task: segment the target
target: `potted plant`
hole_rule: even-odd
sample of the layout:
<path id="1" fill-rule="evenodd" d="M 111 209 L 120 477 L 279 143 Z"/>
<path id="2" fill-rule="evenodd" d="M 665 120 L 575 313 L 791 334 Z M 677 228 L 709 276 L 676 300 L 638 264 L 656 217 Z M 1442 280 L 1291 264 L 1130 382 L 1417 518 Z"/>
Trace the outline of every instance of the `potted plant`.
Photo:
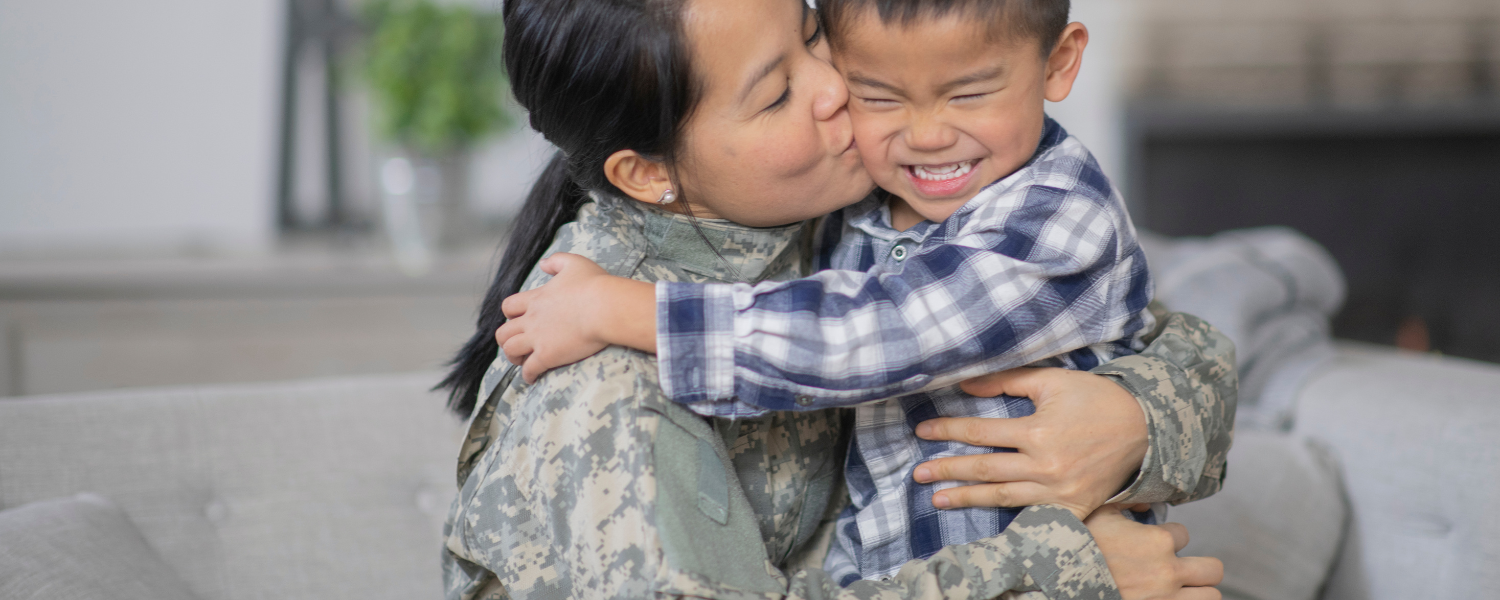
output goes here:
<path id="1" fill-rule="evenodd" d="M 467 188 L 474 146 L 486 137 L 509 128 L 514 122 L 503 101 L 507 88 L 501 57 L 502 22 L 500 15 L 458 3 L 436 3 L 431 0 L 375 0 L 365 6 L 364 15 L 369 30 L 364 49 L 364 73 L 375 103 L 378 134 L 399 149 L 379 167 L 386 227 L 396 248 L 398 260 L 406 269 L 422 271 L 430 262 L 433 248 L 454 246 L 463 236 L 463 228 L 472 221 Z"/>

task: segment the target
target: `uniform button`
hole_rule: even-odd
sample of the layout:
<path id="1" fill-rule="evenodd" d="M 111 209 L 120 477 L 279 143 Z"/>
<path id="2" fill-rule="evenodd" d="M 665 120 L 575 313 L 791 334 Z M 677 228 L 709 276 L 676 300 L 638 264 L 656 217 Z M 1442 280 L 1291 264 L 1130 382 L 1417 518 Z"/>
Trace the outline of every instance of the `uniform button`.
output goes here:
<path id="1" fill-rule="evenodd" d="M 794 399 L 799 405 L 804 406 L 808 406 L 814 403 L 814 399 L 807 395 L 799 395 Z"/>
<path id="2" fill-rule="evenodd" d="M 891 250 L 891 257 L 897 261 L 903 261 L 907 256 L 908 251 L 905 246 L 897 245 Z"/>

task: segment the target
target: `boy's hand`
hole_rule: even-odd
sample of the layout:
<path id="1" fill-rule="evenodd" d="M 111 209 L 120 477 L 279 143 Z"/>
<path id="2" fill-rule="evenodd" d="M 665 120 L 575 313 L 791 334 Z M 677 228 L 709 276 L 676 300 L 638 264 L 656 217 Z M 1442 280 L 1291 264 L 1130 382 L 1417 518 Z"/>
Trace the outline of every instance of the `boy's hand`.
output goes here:
<path id="1" fill-rule="evenodd" d="M 985 398 L 1005 394 L 1033 399 L 1037 411 L 1031 416 L 1010 419 L 942 418 L 922 422 L 915 431 L 920 439 L 957 441 L 979 446 L 1015 448 L 1017 453 L 997 453 L 941 458 L 918 465 L 913 478 L 922 484 L 937 481 L 984 481 L 993 483 L 952 488 L 935 493 L 932 503 L 939 508 L 982 506 L 1015 507 L 1050 503 L 1068 509 L 1082 519 L 1120 491 L 1141 466 L 1146 453 L 1148 432 L 1145 416 L 1136 399 L 1109 378 L 1085 372 L 1053 368 L 1019 368 L 966 381 L 961 386 L 967 393 Z"/>
<path id="2" fill-rule="evenodd" d="M 1168 523 L 1158 526 L 1140 524 L 1124 517 L 1119 505 L 1108 505 L 1097 510 L 1084 521 L 1104 556 L 1123 599 L 1128 600 L 1170 599 L 1175 600 L 1220 600 L 1221 594 L 1214 587 L 1223 580 L 1223 563 L 1217 559 L 1205 557 L 1179 557 L 1175 555 L 1189 542 L 1188 530 L 1179 523 Z"/>
<path id="3" fill-rule="evenodd" d="M 574 254 L 560 253 L 547 257 L 538 264 L 540 270 L 555 277 L 541 287 L 512 295 L 503 301 L 502 310 L 508 320 L 495 333 L 497 342 L 508 361 L 521 366 L 523 379 L 530 384 L 548 370 L 587 358 L 614 343 L 654 352 L 655 340 L 655 294 L 653 284 L 611 276 L 591 260 Z M 643 311 L 649 318 L 640 317 Z"/>

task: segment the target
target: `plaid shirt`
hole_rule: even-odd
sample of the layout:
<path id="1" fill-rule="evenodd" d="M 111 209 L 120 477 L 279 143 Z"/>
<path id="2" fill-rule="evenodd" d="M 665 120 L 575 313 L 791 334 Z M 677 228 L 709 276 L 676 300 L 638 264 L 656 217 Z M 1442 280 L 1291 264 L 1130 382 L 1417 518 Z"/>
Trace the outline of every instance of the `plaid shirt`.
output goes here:
<path id="1" fill-rule="evenodd" d="M 892 229 L 887 205 L 874 196 L 827 218 L 822 234 L 816 275 L 791 282 L 711 285 L 658 283 L 658 347 L 662 388 L 673 399 L 708 417 L 751 417 L 775 410 L 809 410 L 896 398 L 858 407 L 852 452 L 845 470 L 853 502 L 841 517 L 828 567 L 842 581 L 891 576 L 909 559 L 929 557 L 944 546 L 999 535 L 1019 509 L 935 510 L 930 503 L 933 491 L 962 484 L 918 485 L 909 476 L 916 465 L 936 457 L 996 451 L 962 444 L 921 441 L 912 434 L 916 423 L 939 416 L 1017 417 L 1033 413 L 1031 402 L 1016 398 L 973 398 L 952 385 L 963 379 L 1027 364 L 1087 369 L 1144 347 L 1138 339 L 1153 323 L 1147 307 L 1152 292 L 1144 258 L 1120 197 L 1083 145 L 1049 118 L 1036 154 L 1026 166 L 986 188 L 943 223 L 924 222 L 903 232 Z"/>

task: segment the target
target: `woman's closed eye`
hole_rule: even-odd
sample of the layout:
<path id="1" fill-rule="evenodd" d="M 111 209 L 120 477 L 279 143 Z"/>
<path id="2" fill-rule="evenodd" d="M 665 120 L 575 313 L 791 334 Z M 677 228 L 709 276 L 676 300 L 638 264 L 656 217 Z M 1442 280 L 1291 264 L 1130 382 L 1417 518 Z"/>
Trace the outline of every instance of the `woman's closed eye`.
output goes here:
<path id="1" fill-rule="evenodd" d="M 772 103 L 765 108 L 762 112 L 768 112 L 773 111 L 785 105 L 790 98 L 791 91 L 790 78 L 787 81 L 788 84 L 784 92 Z"/>

